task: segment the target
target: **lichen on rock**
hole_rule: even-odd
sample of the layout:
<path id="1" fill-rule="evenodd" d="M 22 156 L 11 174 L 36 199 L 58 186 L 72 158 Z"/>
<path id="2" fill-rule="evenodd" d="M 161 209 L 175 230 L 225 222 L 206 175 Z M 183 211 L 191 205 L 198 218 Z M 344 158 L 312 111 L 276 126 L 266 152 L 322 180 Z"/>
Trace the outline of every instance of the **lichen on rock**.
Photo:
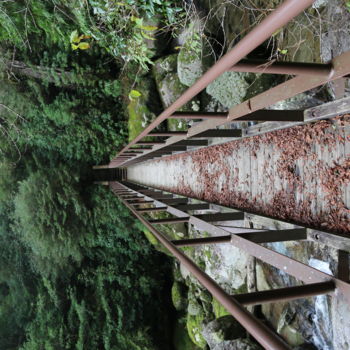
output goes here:
<path id="1" fill-rule="evenodd" d="M 195 19 L 179 34 L 179 43 L 182 44 L 178 57 L 177 66 L 178 75 L 181 83 L 187 86 L 193 85 L 203 74 L 212 63 L 213 59 L 212 55 L 212 51 L 204 35 L 202 35 L 204 25 L 201 20 Z"/>
<path id="2" fill-rule="evenodd" d="M 259 74 L 236 72 L 224 72 L 224 73 L 207 86 L 206 92 L 226 107 L 230 108 L 274 86 L 278 82 L 274 75 Z"/>
<path id="3" fill-rule="evenodd" d="M 223 316 L 208 323 L 203 329 L 202 334 L 211 349 L 225 340 L 231 340 L 236 339 L 240 337 L 244 334 L 244 330 L 242 326 L 231 316 Z"/>
<path id="4" fill-rule="evenodd" d="M 212 350 L 258 350 L 262 349 L 261 347 L 252 341 L 248 339 L 238 339 L 234 340 L 224 341 L 216 345 Z"/>

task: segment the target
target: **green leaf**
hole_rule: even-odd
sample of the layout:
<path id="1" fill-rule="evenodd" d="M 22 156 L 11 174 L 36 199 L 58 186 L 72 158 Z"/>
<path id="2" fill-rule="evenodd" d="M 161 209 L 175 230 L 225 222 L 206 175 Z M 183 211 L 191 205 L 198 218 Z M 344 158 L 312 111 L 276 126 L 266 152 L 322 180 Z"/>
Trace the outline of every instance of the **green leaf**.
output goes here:
<path id="1" fill-rule="evenodd" d="M 71 46 L 73 50 L 77 50 L 78 49 L 78 45 L 71 43 Z"/>
<path id="2" fill-rule="evenodd" d="M 141 95 L 141 93 L 139 91 L 135 90 L 131 90 L 129 94 L 129 99 L 131 100 L 138 99 Z"/>
<path id="3" fill-rule="evenodd" d="M 141 28 L 142 29 L 146 31 L 154 31 L 158 29 L 158 27 L 156 26 L 149 26 L 151 25 L 146 26 L 142 25 Z"/>
<path id="4" fill-rule="evenodd" d="M 85 50 L 90 48 L 90 44 L 86 42 L 81 42 L 80 44 L 79 42 L 78 48 L 82 50 Z"/>
<path id="5" fill-rule="evenodd" d="M 70 34 L 70 42 L 73 43 L 78 43 L 80 41 L 79 37 L 78 32 L 79 31 L 75 30 Z"/>
<path id="6" fill-rule="evenodd" d="M 156 39 L 150 36 L 146 33 L 142 31 L 141 33 L 144 38 L 151 40 L 155 40 Z"/>

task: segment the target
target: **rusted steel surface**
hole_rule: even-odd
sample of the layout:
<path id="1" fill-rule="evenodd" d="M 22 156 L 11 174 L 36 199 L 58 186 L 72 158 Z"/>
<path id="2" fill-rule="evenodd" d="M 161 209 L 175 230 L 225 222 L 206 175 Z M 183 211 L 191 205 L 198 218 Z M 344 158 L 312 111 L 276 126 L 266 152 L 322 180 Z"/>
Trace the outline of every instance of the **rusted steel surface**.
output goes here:
<path id="1" fill-rule="evenodd" d="M 189 88 L 171 105 L 162 113 L 139 135 L 125 147 L 121 150 L 114 160 L 110 164 L 111 168 L 123 162 L 116 159 L 122 154 L 139 141 L 146 136 L 155 128 L 168 118 L 172 116 L 175 112 L 199 93 L 224 72 L 230 69 L 244 57 L 270 37 L 274 33 L 307 8 L 313 4 L 314 0 L 286 0 L 275 10 L 250 32 L 230 51 L 222 57 L 200 78 Z M 244 114 L 252 112 L 251 110 Z"/>

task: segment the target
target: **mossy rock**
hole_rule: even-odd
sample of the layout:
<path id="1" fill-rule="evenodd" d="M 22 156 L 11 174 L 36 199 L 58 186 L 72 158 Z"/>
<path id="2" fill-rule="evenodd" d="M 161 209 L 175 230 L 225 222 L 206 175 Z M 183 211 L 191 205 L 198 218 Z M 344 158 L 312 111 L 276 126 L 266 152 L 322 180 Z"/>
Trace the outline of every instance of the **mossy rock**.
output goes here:
<path id="1" fill-rule="evenodd" d="M 187 314 L 187 321 L 186 323 L 188 334 L 193 343 L 195 344 L 202 349 L 204 349 L 205 348 L 207 344 L 202 334 L 203 329 L 204 325 L 205 317 L 204 313 L 200 313 L 196 315 Z"/>
<path id="2" fill-rule="evenodd" d="M 153 75 L 156 82 L 157 88 L 163 107 L 166 108 L 174 102 L 187 90 L 187 86 L 181 83 L 178 76 L 177 69 L 177 64 L 178 54 L 173 54 L 166 57 L 161 58 L 156 61 L 153 67 Z M 179 119 L 168 119 L 168 126 L 169 130 L 188 130 L 188 121 Z M 199 99 L 195 98 L 184 105 L 179 111 L 192 111 L 199 110 L 200 103 Z"/>
<path id="3" fill-rule="evenodd" d="M 142 99 L 135 99 L 131 101 L 127 107 L 128 115 L 128 131 L 129 141 L 133 140 L 137 136 L 138 136 L 151 121 L 155 119 L 155 114 L 151 113 Z"/>
<path id="4" fill-rule="evenodd" d="M 175 324 L 174 331 L 173 339 L 173 343 L 175 350 L 198 350 L 200 349 L 191 339 L 188 333 L 186 326 L 186 320 L 184 319 L 178 319 Z"/>
<path id="5" fill-rule="evenodd" d="M 213 312 L 215 316 L 215 318 L 221 318 L 219 317 L 230 315 L 230 313 L 226 310 L 224 306 L 222 306 L 214 297 L 212 301 L 212 306 Z"/>
<path id="6" fill-rule="evenodd" d="M 173 277 L 175 281 L 183 283 L 184 280 L 182 275 L 181 274 L 180 266 L 175 262 L 173 270 Z"/>
<path id="7" fill-rule="evenodd" d="M 177 70 L 180 82 L 188 87 L 193 85 L 214 62 L 212 53 L 213 51 L 205 40 L 202 34 L 204 24 L 200 19 L 195 19 L 183 31 L 179 36 L 179 40 L 182 41 L 182 46 L 178 55 L 177 66 Z"/>
<path id="8" fill-rule="evenodd" d="M 227 108 L 230 108 L 270 88 L 276 84 L 276 79 L 274 76 L 270 75 L 247 73 L 235 72 L 224 72 L 224 73 L 207 86 L 206 92 Z"/>
<path id="9" fill-rule="evenodd" d="M 224 341 L 216 345 L 213 349 L 214 350 L 262 350 L 262 349 L 257 343 L 252 340 L 246 339 L 235 339 L 237 340 L 232 340 Z"/>
<path id="10" fill-rule="evenodd" d="M 214 347 L 218 344 L 226 340 L 232 340 L 240 338 L 245 331 L 243 327 L 231 316 L 224 316 L 207 323 L 203 329 L 202 334 L 204 338 L 209 345 L 210 349 Z"/>
<path id="11" fill-rule="evenodd" d="M 183 283 L 175 281 L 173 284 L 171 291 L 172 301 L 174 306 L 177 311 L 182 311 L 186 309 L 187 303 L 187 289 L 185 285 Z"/>
<path id="12" fill-rule="evenodd" d="M 144 76 L 137 85 L 132 89 L 138 91 L 141 96 L 131 99 L 127 107 L 128 115 L 128 130 L 129 140 L 131 141 L 143 131 L 145 127 L 151 123 L 161 111 L 160 104 L 161 106 L 160 100 L 156 86 L 152 76 Z"/>
<path id="13" fill-rule="evenodd" d="M 187 310 L 188 314 L 195 316 L 199 314 L 204 313 L 204 311 L 202 307 L 199 303 L 196 298 L 190 297 L 188 303 Z"/>
<path id="14" fill-rule="evenodd" d="M 173 257 L 173 255 L 159 242 L 149 230 L 145 228 L 143 231 L 144 234 L 148 241 L 153 245 L 156 250 L 167 255 L 171 257 Z"/>

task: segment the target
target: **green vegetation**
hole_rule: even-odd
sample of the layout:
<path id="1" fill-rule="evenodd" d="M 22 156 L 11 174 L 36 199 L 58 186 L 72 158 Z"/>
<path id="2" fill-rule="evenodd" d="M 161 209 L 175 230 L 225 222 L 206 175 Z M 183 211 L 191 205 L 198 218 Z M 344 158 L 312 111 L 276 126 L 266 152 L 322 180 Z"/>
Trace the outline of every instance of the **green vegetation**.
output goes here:
<path id="1" fill-rule="evenodd" d="M 174 281 L 171 291 L 172 301 L 174 306 L 177 311 L 184 311 L 187 306 L 187 298 L 186 287 L 184 284 L 177 281 Z"/>
<path id="2" fill-rule="evenodd" d="M 205 348 L 206 344 L 207 344 L 205 340 L 202 335 L 203 321 L 204 323 L 205 318 L 204 313 L 199 313 L 196 315 L 192 315 L 188 313 L 187 316 L 187 322 L 186 324 L 189 336 L 192 342 L 201 348 Z"/>
<path id="3" fill-rule="evenodd" d="M 212 306 L 214 314 L 215 314 L 215 318 L 219 318 L 223 316 L 230 315 L 230 313 L 226 310 L 224 306 L 222 306 L 214 297 L 212 301 Z"/>
<path id="4" fill-rule="evenodd" d="M 175 324 L 174 337 L 173 341 L 175 349 L 176 350 L 199 350 L 200 348 L 195 345 L 191 340 L 187 331 L 185 324 L 185 320 L 181 319 Z"/>
<path id="5" fill-rule="evenodd" d="M 142 233 L 144 229 L 109 190 L 92 184 L 91 165 L 107 163 L 120 147 L 140 129 L 138 124 L 128 131 L 127 106 L 144 97 L 129 91 L 139 91 L 138 85 L 152 64 L 153 50 L 147 46 L 165 26 L 172 27 L 181 16 L 181 10 L 175 2 L 130 0 L 115 2 L 100 0 L 81 0 L 23 1 L 1 1 L 0 8 L 0 224 L 0 313 L 0 348 L 6 350 L 70 349 L 143 350 L 170 349 L 172 340 L 171 329 L 166 310 L 170 304 L 171 266 L 167 256 L 156 251 Z M 157 26 L 149 23 L 156 16 Z"/>

